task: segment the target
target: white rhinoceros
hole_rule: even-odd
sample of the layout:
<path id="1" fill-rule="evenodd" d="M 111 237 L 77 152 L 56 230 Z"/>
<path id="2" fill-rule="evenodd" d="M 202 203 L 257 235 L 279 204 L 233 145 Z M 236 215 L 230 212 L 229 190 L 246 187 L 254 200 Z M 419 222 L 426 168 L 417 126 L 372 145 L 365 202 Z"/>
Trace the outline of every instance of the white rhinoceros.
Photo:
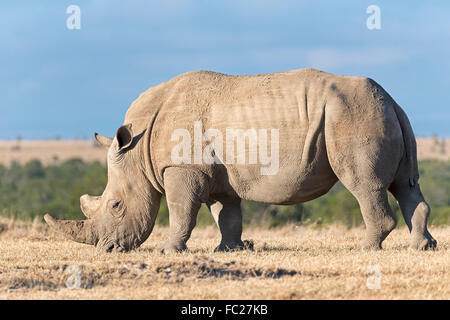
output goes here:
<path id="1" fill-rule="evenodd" d="M 398 199 L 405 220 L 411 232 L 411 247 L 418 249 L 435 248 L 436 242 L 426 228 L 430 209 L 419 189 L 415 138 L 405 113 L 381 86 L 369 78 L 335 75 L 311 69 L 301 69 L 281 73 L 241 76 L 233 76 L 205 71 L 186 73 L 149 89 L 133 102 L 114 139 L 96 135 L 97 141 L 108 147 L 108 183 L 102 196 L 96 197 L 85 195 L 80 198 L 81 208 L 88 220 L 80 221 L 57 220 L 46 214 L 45 219 L 48 224 L 75 241 L 95 245 L 104 250 L 126 251 L 140 246 L 150 235 L 158 212 L 162 194 L 166 197 L 169 209 L 170 237 L 161 250 L 166 253 L 185 250 L 201 204 L 206 202 L 219 227 L 223 238 L 217 250 L 243 248 L 240 200 L 244 199 L 276 204 L 294 204 L 314 199 L 324 194 L 339 180 L 358 200 L 366 227 L 364 248 L 380 249 L 382 242 L 397 224 L 388 202 L 388 190 Z"/>

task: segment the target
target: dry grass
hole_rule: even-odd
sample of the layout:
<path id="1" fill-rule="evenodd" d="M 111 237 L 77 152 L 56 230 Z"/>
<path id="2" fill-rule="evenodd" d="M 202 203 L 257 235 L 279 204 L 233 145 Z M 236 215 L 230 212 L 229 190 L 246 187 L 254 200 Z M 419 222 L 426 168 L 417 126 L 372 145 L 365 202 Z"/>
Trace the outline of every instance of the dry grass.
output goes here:
<path id="1" fill-rule="evenodd" d="M 450 138 L 442 138 L 434 137 L 432 138 L 417 138 L 417 150 L 418 156 L 417 154 L 419 160 L 426 159 L 431 159 L 445 161 L 450 161 Z"/>
<path id="2" fill-rule="evenodd" d="M 415 252 L 407 249 L 409 234 L 405 228 L 395 230 L 384 243 L 385 250 L 378 252 L 366 252 L 358 249 L 365 230 L 361 228 L 349 230 L 339 226 L 317 229 L 290 226 L 276 230 L 246 230 L 243 238 L 254 240 L 255 251 L 227 253 L 210 253 L 218 243 L 219 237 L 217 228 L 195 229 L 189 244 L 190 252 L 181 254 L 166 256 L 159 254 L 155 248 L 167 237 L 168 229 L 157 226 L 149 240 L 138 250 L 128 253 L 99 253 L 92 247 L 64 240 L 39 222 L 27 223 L 2 219 L 0 223 L 0 299 L 450 299 L 450 227 L 432 228 L 432 233 L 439 243 L 437 251 Z M 368 267 L 376 264 L 381 270 L 381 289 L 367 289 Z M 81 278 L 81 289 L 68 289 L 65 284 L 74 272 L 69 266 L 80 266 Z"/>
<path id="3" fill-rule="evenodd" d="M 0 141 L 0 164 L 8 166 L 13 162 L 24 164 L 36 159 L 41 161 L 44 165 L 57 164 L 73 158 L 78 158 L 88 162 L 98 161 L 102 163 L 106 163 L 106 149 L 100 146 L 92 140 L 49 140 L 41 141 L 37 140 L 21 141 L 19 142 L 11 140 L 7 141 Z"/>
<path id="4" fill-rule="evenodd" d="M 41 161 L 44 165 L 55 164 L 74 158 L 79 158 L 87 162 L 98 161 L 102 163 L 106 163 L 106 149 L 100 147 L 92 140 L 63 140 L 27 141 L 16 141 L 10 140 L 8 141 L 0 141 L 0 164 L 8 166 L 14 161 L 24 164 L 32 160 L 37 159 Z M 450 138 L 417 138 L 418 154 L 418 159 L 435 159 L 445 161 L 450 160 Z"/>

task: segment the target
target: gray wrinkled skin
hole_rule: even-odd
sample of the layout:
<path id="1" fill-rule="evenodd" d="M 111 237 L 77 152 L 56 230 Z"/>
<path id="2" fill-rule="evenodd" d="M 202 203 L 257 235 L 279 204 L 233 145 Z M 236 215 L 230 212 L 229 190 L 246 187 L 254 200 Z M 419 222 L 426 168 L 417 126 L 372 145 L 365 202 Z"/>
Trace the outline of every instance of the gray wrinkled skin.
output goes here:
<path id="1" fill-rule="evenodd" d="M 160 251 L 167 253 L 185 250 L 187 241 L 195 225 L 197 213 L 203 202 L 208 206 L 222 234 L 222 240 L 216 250 L 234 250 L 246 247 L 241 239 L 242 227 L 241 199 L 277 204 L 292 204 L 312 200 L 324 194 L 339 180 L 358 200 L 366 227 L 366 238 L 362 246 L 367 249 L 381 249 L 382 242 L 395 227 L 396 222 L 388 202 L 388 190 L 398 201 L 411 234 L 411 248 L 418 249 L 435 248 L 436 242 L 426 228 L 430 209 L 419 188 L 415 138 L 405 113 L 388 94 L 373 80 L 361 77 L 339 76 L 311 69 L 301 69 L 287 72 L 249 76 L 232 76 L 204 71 L 186 73 L 152 88 L 141 94 L 128 110 L 124 123 L 113 139 L 96 135 L 96 140 L 108 148 L 108 183 L 103 195 L 96 197 L 85 195 L 80 198 L 81 208 L 88 219 L 81 221 L 59 221 L 46 214 L 47 223 L 74 241 L 95 245 L 102 250 L 128 251 L 141 245 L 152 232 L 162 194 L 166 196 L 169 209 L 170 236 Z M 194 136 L 194 121 L 202 120 L 203 129 L 213 128 L 225 133 L 227 128 L 242 129 L 279 129 L 279 169 L 275 175 L 260 175 L 261 164 L 184 164 L 177 165 L 172 162 L 171 151 L 178 142 L 170 140 L 175 129 L 183 128 Z"/>

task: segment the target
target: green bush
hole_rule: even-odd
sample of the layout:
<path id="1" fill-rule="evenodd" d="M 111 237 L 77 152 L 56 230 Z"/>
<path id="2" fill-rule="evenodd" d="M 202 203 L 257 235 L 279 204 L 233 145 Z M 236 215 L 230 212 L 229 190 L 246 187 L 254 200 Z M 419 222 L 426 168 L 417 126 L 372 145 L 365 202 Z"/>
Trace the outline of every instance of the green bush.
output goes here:
<path id="1" fill-rule="evenodd" d="M 0 212 L 4 215 L 24 219 L 31 219 L 49 212 L 56 217 L 70 219 L 80 219 L 84 217 L 79 207 L 79 197 L 88 192 L 94 195 L 101 195 L 106 185 L 107 179 L 106 168 L 99 163 L 85 163 L 77 158 L 58 165 L 43 167 L 39 161 L 33 161 L 25 165 L 14 164 L 9 168 L 0 167 Z"/>

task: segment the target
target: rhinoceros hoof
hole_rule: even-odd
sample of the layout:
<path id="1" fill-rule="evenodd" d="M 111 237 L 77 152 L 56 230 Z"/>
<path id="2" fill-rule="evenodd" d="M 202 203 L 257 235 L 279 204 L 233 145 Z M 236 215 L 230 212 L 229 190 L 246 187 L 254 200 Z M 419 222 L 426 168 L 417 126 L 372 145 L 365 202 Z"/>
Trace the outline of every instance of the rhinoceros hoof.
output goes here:
<path id="1" fill-rule="evenodd" d="M 418 237 L 413 237 L 413 238 L 410 244 L 410 249 L 417 250 L 422 250 L 435 249 L 437 245 L 437 241 L 433 238 L 429 238 L 422 236 L 416 236 Z"/>
<path id="2" fill-rule="evenodd" d="M 382 250 L 382 247 L 380 242 L 376 241 L 377 242 L 371 241 L 372 242 L 366 241 L 365 241 L 362 246 L 362 248 L 363 250 L 374 251 Z"/>
<path id="3" fill-rule="evenodd" d="M 184 243 L 178 242 L 172 242 L 168 241 L 159 249 L 160 253 L 165 254 L 172 254 L 182 252 L 186 250 L 187 250 L 186 244 L 183 242 Z"/>
<path id="4" fill-rule="evenodd" d="M 245 250 L 252 250 L 253 252 L 254 246 L 253 241 L 248 240 L 244 240 L 244 241 L 237 242 L 233 242 L 225 243 L 223 242 L 218 246 L 214 249 L 214 252 L 227 252 Z"/>

